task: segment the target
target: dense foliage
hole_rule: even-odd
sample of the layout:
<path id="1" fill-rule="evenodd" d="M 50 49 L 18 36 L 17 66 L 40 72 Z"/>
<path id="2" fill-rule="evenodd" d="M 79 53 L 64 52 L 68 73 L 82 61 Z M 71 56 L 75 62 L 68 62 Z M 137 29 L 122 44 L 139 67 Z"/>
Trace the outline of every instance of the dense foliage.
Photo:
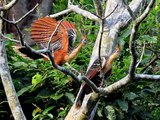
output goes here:
<path id="1" fill-rule="evenodd" d="M 45 62 L 42 60 L 36 60 L 34 61 L 29 59 L 23 58 L 16 53 L 13 49 L 14 43 L 9 41 L 6 41 L 7 54 L 8 58 L 11 75 L 18 95 L 25 114 L 28 120 L 60 120 L 64 118 L 69 110 L 74 101 L 76 95 L 78 91 L 80 85 L 73 81 L 71 77 L 62 73 L 51 66 L 49 62 Z M 122 120 L 137 120 L 141 119 L 144 120 L 149 119 L 160 120 L 160 82 L 153 80 L 154 81 L 140 80 L 134 80 L 134 81 L 115 93 L 101 99 L 97 113 L 94 120 L 102 120 L 106 119 L 113 120 L 117 119 Z M 145 70 L 146 65 L 155 57 L 160 54 L 160 33 L 160 3 L 158 0 L 153 9 L 150 13 L 148 17 L 144 20 L 139 29 L 137 37 L 137 50 L 140 63 L 137 68 L 138 74 L 143 72 L 153 74 L 160 74 L 160 61 L 158 60 L 154 62 L 149 66 Z M 80 30 L 87 34 L 88 40 L 88 44 L 81 51 L 77 58 L 70 63 L 73 67 L 84 74 L 85 74 L 94 43 L 98 30 L 98 26 L 93 22 L 75 13 L 70 13 L 62 18 L 74 22 L 78 31 L 78 36 L 76 44 L 78 44 L 78 39 L 80 36 Z M 127 74 L 130 62 L 130 55 L 128 45 L 130 33 L 131 25 L 120 33 L 119 38 L 120 42 L 124 49 L 123 49 L 119 58 L 114 64 L 112 72 L 112 76 L 106 81 L 106 86 L 122 78 Z M 2 84 L 0 81 L 0 118 L 7 120 L 13 119 L 10 112 L 5 95 Z M 53 14 L 66 8 L 67 4 L 66 0 L 56 0 L 53 6 Z M 89 0 L 81 0 L 76 4 L 79 4 L 85 9 L 91 12 L 95 12 L 92 5 L 93 3 Z M 15 36 L 9 35 L 10 38 Z"/>

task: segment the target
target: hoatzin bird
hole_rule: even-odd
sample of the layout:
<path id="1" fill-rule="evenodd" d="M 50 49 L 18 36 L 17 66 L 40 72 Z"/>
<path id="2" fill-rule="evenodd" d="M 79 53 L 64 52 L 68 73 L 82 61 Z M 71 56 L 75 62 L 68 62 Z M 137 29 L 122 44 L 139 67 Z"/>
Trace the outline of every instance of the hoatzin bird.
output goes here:
<path id="1" fill-rule="evenodd" d="M 119 57 L 118 56 L 120 52 L 120 48 L 119 45 L 114 53 L 113 53 L 109 56 L 102 56 L 101 59 L 101 63 L 100 65 L 100 60 L 98 59 L 95 60 L 92 65 L 90 69 L 87 71 L 86 76 L 89 79 L 96 84 L 97 87 L 101 87 L 103 84 L 103 80 L 105 80 L 110 76 L 112 68 L 112 65 L 115 59 Z M 84 81 L 81 86 L 80 90 L 78 94 L 78 96 L 76 100 L 76 107 L 79 108 L 80 108 L 83 101 L 85 95 L 91 93 L 92 91 L 91 87 L 87 84 Z"/>
<path id="2" fill-rule="evenodd" d="M 78 53 L 82 47 L 86 44 L 86 37 L 82 35 L 82 39 L 80 43 L 77 47 L 78 48 L 73 49 L 73 44 L 77 36 L 75 28 L 73 23 L 69 23 L 68 21 L 62 21 L 58 29 L 54 35 L 52 39 L 51 46 L 51 48 L 53 51 L 55 63 L 59 65 L 63 65 L 65 63 L 70 61 L 75 58 Z M 55 20 L 55 19 L 48 17 L 44 17 L 37 20 L 32 24 L 31 29 L 31 36 L 32 40 L 42 48 L 46 48 L 50 39 L 51 35 L 56 28 L 59 23 L 60 22 Z M 34 53 L 29 50 L 25 47 L 21 47 L 17 48 L 20 52 L 30 58 L 35 59 L 44 58 L 44 60 L 49 60 L 48 56 L 44 54 L 40 54 Z"/>

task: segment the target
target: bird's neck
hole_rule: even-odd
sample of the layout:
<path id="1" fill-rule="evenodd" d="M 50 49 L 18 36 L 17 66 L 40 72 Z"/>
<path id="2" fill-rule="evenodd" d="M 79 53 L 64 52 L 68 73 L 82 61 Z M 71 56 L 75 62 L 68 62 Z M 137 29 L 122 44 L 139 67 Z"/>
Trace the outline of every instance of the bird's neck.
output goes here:
<path id="1" fill-rule="evenodd" d="M 114 60 L 118 57 L 118 53 L 116 52 L 112 54 L 109 58 L 107 62 L 109 63 L 107 64 L 113 64 Z"/>
<path id="2" fill-rule="evenodd" d="M 85 44 L 81 43 L 77 46 L 78 47 L 74 49 L 69 55 L 65 56 L 65 61 L 68 62 L 75 58 L 80 50 L 84 45 Z"/>

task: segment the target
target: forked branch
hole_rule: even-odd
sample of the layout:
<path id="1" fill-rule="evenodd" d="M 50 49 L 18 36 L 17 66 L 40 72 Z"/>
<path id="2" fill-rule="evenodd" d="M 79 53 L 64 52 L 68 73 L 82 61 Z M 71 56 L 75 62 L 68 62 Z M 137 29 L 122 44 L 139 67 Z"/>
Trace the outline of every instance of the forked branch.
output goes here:
<path id="1" fill-rule="evenodd" d="M 1 6 L 0 5 L 0 10 L 8 10 L 13 6 L 15 5 L 18 0 L 14 0 L 10 1 L 8 4 Z"/>

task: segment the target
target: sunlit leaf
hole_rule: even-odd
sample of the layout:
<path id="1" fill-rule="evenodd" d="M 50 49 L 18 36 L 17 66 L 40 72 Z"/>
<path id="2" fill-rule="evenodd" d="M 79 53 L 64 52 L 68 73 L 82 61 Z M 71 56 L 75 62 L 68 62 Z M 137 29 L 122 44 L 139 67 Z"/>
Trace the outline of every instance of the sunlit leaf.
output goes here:
<path id="1" fill-rule="evenodd" d="M 24 62 L 16 62 L 12 65 L 17 68 L 20 67 L 25 67 L 25 69 L 28 65 Z"/>
<path id="2" fill-rule="evenodd" d="M 62 98 L 64 94 L 63 93 L 61 94 L 52 95 L 49 97 L 55 100 L 57 100 L 61 98 L 61 96 Z"/>
<path id="3" fill-rule="evenodd" d="M 43 81 L 42 76 L 43 75 L 41 75 L 38 73 L 32 77 L 32 85 L 36 85 L 41 82 Z"/>
<path id="4" fill-rule="evenodd" d="M 107 112 L 107 116 L 108 120 L 116 120 L 116 116 L 114 108 L 111 106 L 109 105 L 105 107 L 105 112 Z"/>
<path id="5" fill-rule="evenodd" d="M 43 114 L 47 114 L 48 112 L 54 108 L 56 107 L 52 106 L 47 108 L 43 111 Z"/>
<path id="6" fill-rule="evenodd" d="M 37 108 L 33 110 L 32 115 L 32 116 L 36 116 L 37 113 L 41 113 L 42 111 L 43 110 L 39 107 L 35 107 Z"/>

